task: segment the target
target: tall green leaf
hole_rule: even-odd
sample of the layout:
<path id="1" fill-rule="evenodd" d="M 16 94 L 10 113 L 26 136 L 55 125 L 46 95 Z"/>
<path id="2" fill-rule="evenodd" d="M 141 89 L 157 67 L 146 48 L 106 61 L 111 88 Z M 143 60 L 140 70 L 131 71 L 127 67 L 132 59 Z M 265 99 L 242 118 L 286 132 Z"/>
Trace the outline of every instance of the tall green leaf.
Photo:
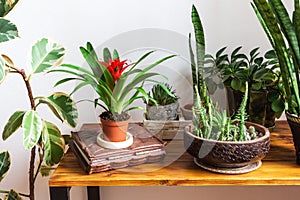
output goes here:
<path id="1" fill-rule="evenodd" d="M 36 145 L 40 138 L 43 127 L 42 119 L 41 118 L 36 111 L 32 110 L 26 112 L 23 118 L 22 124 L 23 130 L 24 128 L 23 144 L 26 150 L 30 150 L 32 148 Z"/>
<path id="2" fill-rule="evenodd" d="M 44 72 L 48 70 L 52 67 L 58 66 L 62 61 L 65 54 L 65 50 L 64 47 L 54 42 L 50 41 L 46 38 L 44 38 L 39 41 L 32 47 L 31 56 L 31 71 L 32 69 L 31 75 L 34 74 Z"/>
<path id="3" fill-rule="evenodd" d="M 103 58 L 104 62 L 109 63 L 110 59 L 112 59 L 111 53 L 110 52 L 108 48 L 104 48 L 103 51 Z"/>
<path id="4" fill-rule="evenodd" d="M 2 139 L 5 140 L 11 136 L 17 129 L 21 127 L 23 118 L 25 113 L 25 111 L 16 111 L 9 119 L 4 128 L 4 129 L 2 133 Z"/>
<path id="5" fill-rule="evenodd" d="M 0 57 L 0 84 L 3 82 L 6 76 L 6 69 L 4 57 L 3 59 L 1 55 Z"/>
<path id="6" fill-rule="evenodd" d="M 18 2 L 20 0 L 1 0 L 0 3 L 0 17 L 3 17 L 7 15 L 14 7 Z"/>
<path id="7" fill-rule="evenodd" d="M 10 161 L 10 156 L 8 151 L 4 151 L 6 152 L 1 152 L 0 155 L 0 182 L 1 182 L 3 178 L 4 178 L 8 171 L 10 167 L 11 162 Z"/>
<path id="8" fill-rule="evenodd" d="M 65 144 L 65 142 L 58 128 L 53 124 L 47 121 L 44 121 L 44 124 L 42 134 L 43 142 L 45 146 L 44 149 L 44 160 L 46 164 L 46 165 L 51 166 L 59 163 L 64 154 Z"/>
<path id="9" fill-rule="evenodd" d="M 0 43 L 3 42 L 5 42 L 14 39 L 18 37 L 18 31 L 16 25 L 9 21 L 9 20 L 2 18 L 0 18 Z"/>
<path id="10" fill-rule="evenodd" d="M 60 92 L 57 92 L 47 97 L 38 97 L 40 103 L 42 103 L 47 104 L 52 111 L 55 115 L 57 117 L 63 122 L 65 122 L 72 127 L 75 127 L 77 123 L 78 118 L 78 114 L 76 105 L 75 103 L 70 96 L 64 93 Z"/>

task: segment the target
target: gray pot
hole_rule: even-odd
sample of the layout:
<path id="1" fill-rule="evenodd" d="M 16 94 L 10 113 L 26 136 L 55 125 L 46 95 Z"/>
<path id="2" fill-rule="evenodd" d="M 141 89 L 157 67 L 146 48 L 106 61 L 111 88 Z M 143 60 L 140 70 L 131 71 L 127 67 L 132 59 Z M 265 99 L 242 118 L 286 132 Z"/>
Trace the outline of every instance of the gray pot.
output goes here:
<path id="1" fill-rule="evenodd" d="M 170 104 L 162 106 L 163 105 L 158 105 L 158 107 L 157 108 L 154 104 L 153 106 L 146 105 L 146 111 L 147 109 L 146 118 L 149 120 L 158 120 L 162 121 L 173 120 L 177 120 L 178 118 L 178 109 L 179 105 L 178 100 L 177 102 Z"/>

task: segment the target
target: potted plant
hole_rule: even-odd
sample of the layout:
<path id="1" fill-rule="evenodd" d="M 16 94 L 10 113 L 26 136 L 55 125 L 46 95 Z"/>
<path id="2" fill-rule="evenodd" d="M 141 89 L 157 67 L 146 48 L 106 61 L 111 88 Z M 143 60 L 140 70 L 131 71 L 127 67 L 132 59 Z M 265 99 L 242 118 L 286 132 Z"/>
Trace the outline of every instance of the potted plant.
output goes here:
<path id="1" fill-rule="evenodd" d="M 146 104 L 146 111 L 145 116 L 147 120 L 158 120 L 162 121 L 173 120 L 178 120 L 178 110 L 179 104 L 178 99 L 180 98 L 176 95 L 176 91 L 172 89 L 172 88 L 169 84 L 165 83 L 163 85 L 171 92 L 169 93 L 158 84 L 153 85 L 150 92 L 148 93 L 149 99 L 144 99 L 144 103 Z M 169 94 L 171 93 L 172 95 Z"/>
<path id="2" fill-rule="evenodd" d="M 228 54 L 225 54 L 226 46 L 217 51 L 216 55 L 207 54 L 205 58 L 205 63 L 209 65 L 205 67 L 205 72 L 208 74 L 205 80 L 208 85 L 209 92 L 214 92 L 218 86 L 225 86 L 227 94 L 227 100 L 230 114 L 233 115 L 238 109 L 242 100 L 243 93 L 245 90 L 245 83 L 249 82 L 249 99 L 247 105 L 247 112 L 249 115 L 249 121 L 261 124 L 269 128 L 274 127 L 275 125 L 275 119 L 280 117 L 284 109 L 284 100 L 282 95 L 280 78 L 278 61 L 273 50 L 271 50 L 265 53 L 264 57 L 259 56 L 258 48 L 252 49 L 248 55 L 239 52 L 242 47 L 240 46 L 233 50 L 229 58 Z M 222 80 L 221 84 L 214 81 L 216 76 Z"/>
<path id="3" fill-rule="evenodd" d="M 300 98 L 299 93 L 300 79 L 299 75 L 300 57 L 300 40 L 299 36 L 300 32 L 300 26 L 299 22 L 300 16 L 300 9 L 299 0 L 294 0 L 294 9 L 292 13 L 292 20 L 285 6 L 281 0 L 254 0 L 251 4 L 278 58 L 283 85 L 285 104 L 286 102 L 286 116 L 292 132 L 293 136 L 297 159 L 296 160 L 299 165 L 300 163 L 300 143 L 299 130 L 300 126 L 299 122 L 300 110 Z"/>
<path id="4" fill-rule="evenodd" d="M 80 82 L 74 89 L 71 94 L 84 86 L 89 85 L 94 89 L 98 96 L 94 101 L 95 106 L 100 106 L 105 110 L 100 116 L 103 131 L 105 136 L 105 140 L 113 142 L 118 142 L 125 141 L 127 136 L 127 130 L 130 117 L 128 111 L 142 108 L 131 105 L 136 100 L 142 98 L 149 99 L 149 95 L 143 88 L 144 82 L 150 82 L 159 84 L 165 91 L 172 95 L 164 85 L 152 79 L 154 76 L 158 76 L 161 74 L 155 72 L 151 72 L 152 69 L 170 58 L 174 57 L 174 55 L 167 56 L 149 65 L 143 69 L 138 69 L 137 66 L 155 51 L 150 51 L 139 58 L 137 62 L 129 64 L 127 60 L 120 60 L 117 50 L 114 50 L 112 55 L 108 48 L 103 48 L 103 60 L 100 60 L 97 55 L 95 50 L 90 42 L 88 42 L 85 48 L 80 46 L 80 50 L 87 63 L 89 64 L 90 70 L 70 64 L 64 64 L 58 69 L 53 70 L 52 72 L 62 72 L 74 75 L 72 78 L 66 78 L 57 82 L 56 86 L 72 80 L 77 80 Z"/>
<path id="5" fill-rule="evenodd" d="M 35 200 L 35 184 L 38 174 L 43 171 L 46 172 L 60 162 L 64 154 L 65 148 L 65 141 L 58 127 L 53 123 L 41 117 L 37 109 L 43 105 L 47 105 L 55 116 L 60 120 L 70 126 L 75 128 L 77 121 L 77 109 L 74 101 L 67 94 L 60 92 L 56 92 L 48 96 L 34 96 L 31 81 L 32 76 L 40 73 L 45 72 L 51 68 L 55 67 L 62 62 L 65 54 L 64 47 L 44 37 L 32 46 L 30 58 L 29 75 L 26 74 L 24 69 L 17 67 L 11 59 L 6 55 L 2 54 L 0 57 L 0 83 L 2 83 L 9 74 L 20 75 L 24 83 L 30 105 L 30 109 L 26 110 L 17 110 L 10 116 L 2 132 L 2 140 L 6 140 L 19 129 L 23 128 L 23 145 L 25 149 L 31 151 L 29 167 L 29 194 L 19 193 L 14 190 L 0 190 L 0 193 L 5 195 L 4 199 L 22 199 L 21 196 L 29 198 L 31 200 Z M 0 35 L 0 42 L 5 42 L 18 37 L 18 31 L 16 26 L 11 22 L 3 17 L 11 11 L 18 1 L 13 1 L 2 1 L 0 8 L 0 17 L 1 26 Z M 8 151 L 5 151 L 0 154 L 0 182 L 4 177 L 10 166 L 10 157 Z M 39 160 L 36 159 L 38 153 Z"/>
<path id="6" fill-rule="evenodd" d="M 253 123 L 247 123 L 246 107 L 248 95 L 248 84 L 245 85 L 245 93 L 240 108 L 233 119 L 227 115 L 226 110 L 220 112 L 218 107 L 207 94 L 207 88 L 203 78 L 203 74 L 198 74 L 198 81 L 202 87 L 195 86 L 195 99 L 193 107 L 193 124 L 186 127 L 184 137 L 184 145 L 187 151 L 195 158 L 194 161 L 200 166 L 211 171 L 223 173 L 244 173 L 254 170 L 260 166 L 260 160 L 266 155 L 269 150 L 270 140 L 270 135 L 268 130 L 263 126 Z M 201 23 L 199 15 L 194 5 L 192 11 L 192 20 L 194 24 L 196 41 L 201 41 L 201 45 L 197 45 L 197 61 L 198 69 L 203 69 L 204 65 L 205 46 L 203 29 Z M 193 54 L 191 54 L 191 63 L 195 63 Z"/>

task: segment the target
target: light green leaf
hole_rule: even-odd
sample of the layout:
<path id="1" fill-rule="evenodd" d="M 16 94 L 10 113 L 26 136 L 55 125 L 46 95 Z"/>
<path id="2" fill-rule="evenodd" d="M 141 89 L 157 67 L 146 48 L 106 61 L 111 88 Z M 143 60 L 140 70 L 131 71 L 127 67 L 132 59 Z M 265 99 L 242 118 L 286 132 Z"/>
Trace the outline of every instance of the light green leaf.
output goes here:
<path id="1" fill-rule="evenodd" d="M 3 82 L 6 76 L 6 70 L 5 61 L 2 57 L 1 55 L 0 57 L 0 84 Z"/>
<path id="2" fill-rule="evenodd" d="M 31 75 L 37 73 L 45 72 L 46 71 L 53 67 L 58 66 L 62 62 L 65 51 L 64 47 L 54 42 L 52 42 L 45 38 L 44 38 L 39 41 L 32 47 L 31 58 L 31 64 L 32 70 Z"/>
<path id="3" fill-rule="evenodd" d="M 18 37 L 18 31 L 16 25 L 12 23 L 8 20 L 3 18 L 0 18 L 0 43 L 3 42 L 5 42 L 14 39 Z"/>
<path id="4" fill-rule="evenodd" d="M 5 140 L 9 137 L 20 127 L 21 127 L 24 114 L 25 114 L 25 111 L 16 111 L 9 119 L 4 128 L 4 129 L 2 133 L 2 139 Z"/>
<path id="5" fill-rule="evenodd" d="M 10 167 L 11 162 L 10 161 L 10 156 L 8 151 L 4 151 L 6 152 L 1 152 L 0 155 L 0 182 L 1 182 L 3 178 L 4 178 Z"/>
<path id="6" fill-rule="evenodd" d="M 21 196 L 16 191 L 12 190 L 10 190 L 8 194 L 5 196 L 4 200 L 22 200 Z"/>
<path id="7" fill-rule="evenodd" d="M 53 124 L 49 122 L 45 121 L 44 120 L 44 124 L 42 134 L 43 141 L 45 146 L 44 151 L 44 160 L 46 164 L 46 165 L 51 166 L 59 163 L 63 156 L 64 155 L 65 143 L 64 139 L 61 134 L 58 128 Z"/>
<path id="8" fill-rule="evenodd" d="M 34 147 L 37 143 L 41 135 L 41 132 L 43 128 L 43 125 L 41 117 L 38 115 L 36 111 L 32 110 L 31 111 L 27 111 L 24 116 L 22 122 L 22 126 L 24 130 L 23 143 L 24 146 L 26 150 L 29 150 Z"/>
<path id="9" fill-rule="evenodd" d="M 63 122 L 65 122 L 72 127 L 75 127 L 77 123 L 78 118 L 78 114 L 76 105 L 75 103 L 70 96 L 64 93 L 60 92 L 57 92 L 47 97 L 39 97 L 40 104 L 41 103 L 43 103 L 47 104 L 54 114 Z"/>

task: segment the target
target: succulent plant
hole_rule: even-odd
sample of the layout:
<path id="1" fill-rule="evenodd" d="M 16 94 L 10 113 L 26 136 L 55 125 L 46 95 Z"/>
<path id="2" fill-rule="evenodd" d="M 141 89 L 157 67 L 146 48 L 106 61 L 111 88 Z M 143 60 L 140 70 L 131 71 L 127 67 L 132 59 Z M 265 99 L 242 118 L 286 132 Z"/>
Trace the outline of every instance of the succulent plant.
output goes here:
<path id="1" fill-rule="evenodd" d="M 168 105 L 176 102 L 179 98 L 176 94 L 176 92 L 168 83 L 164 83 L 162 84 L 156 84 L 152 87 L 151 92 L 148 93 L 149 97 L 149 101 L 144 100 L 149 106 L 156 105 L 157 102 L 157 105 Z M 166 92 L 169 91 L 170 91 L 170 93 Z M 154 99 L 155 101 L 153 101 Z M 156 103 L 154 102 L 156 101 Z M 166 88 L 163 88 L 164 87 Z"/>

